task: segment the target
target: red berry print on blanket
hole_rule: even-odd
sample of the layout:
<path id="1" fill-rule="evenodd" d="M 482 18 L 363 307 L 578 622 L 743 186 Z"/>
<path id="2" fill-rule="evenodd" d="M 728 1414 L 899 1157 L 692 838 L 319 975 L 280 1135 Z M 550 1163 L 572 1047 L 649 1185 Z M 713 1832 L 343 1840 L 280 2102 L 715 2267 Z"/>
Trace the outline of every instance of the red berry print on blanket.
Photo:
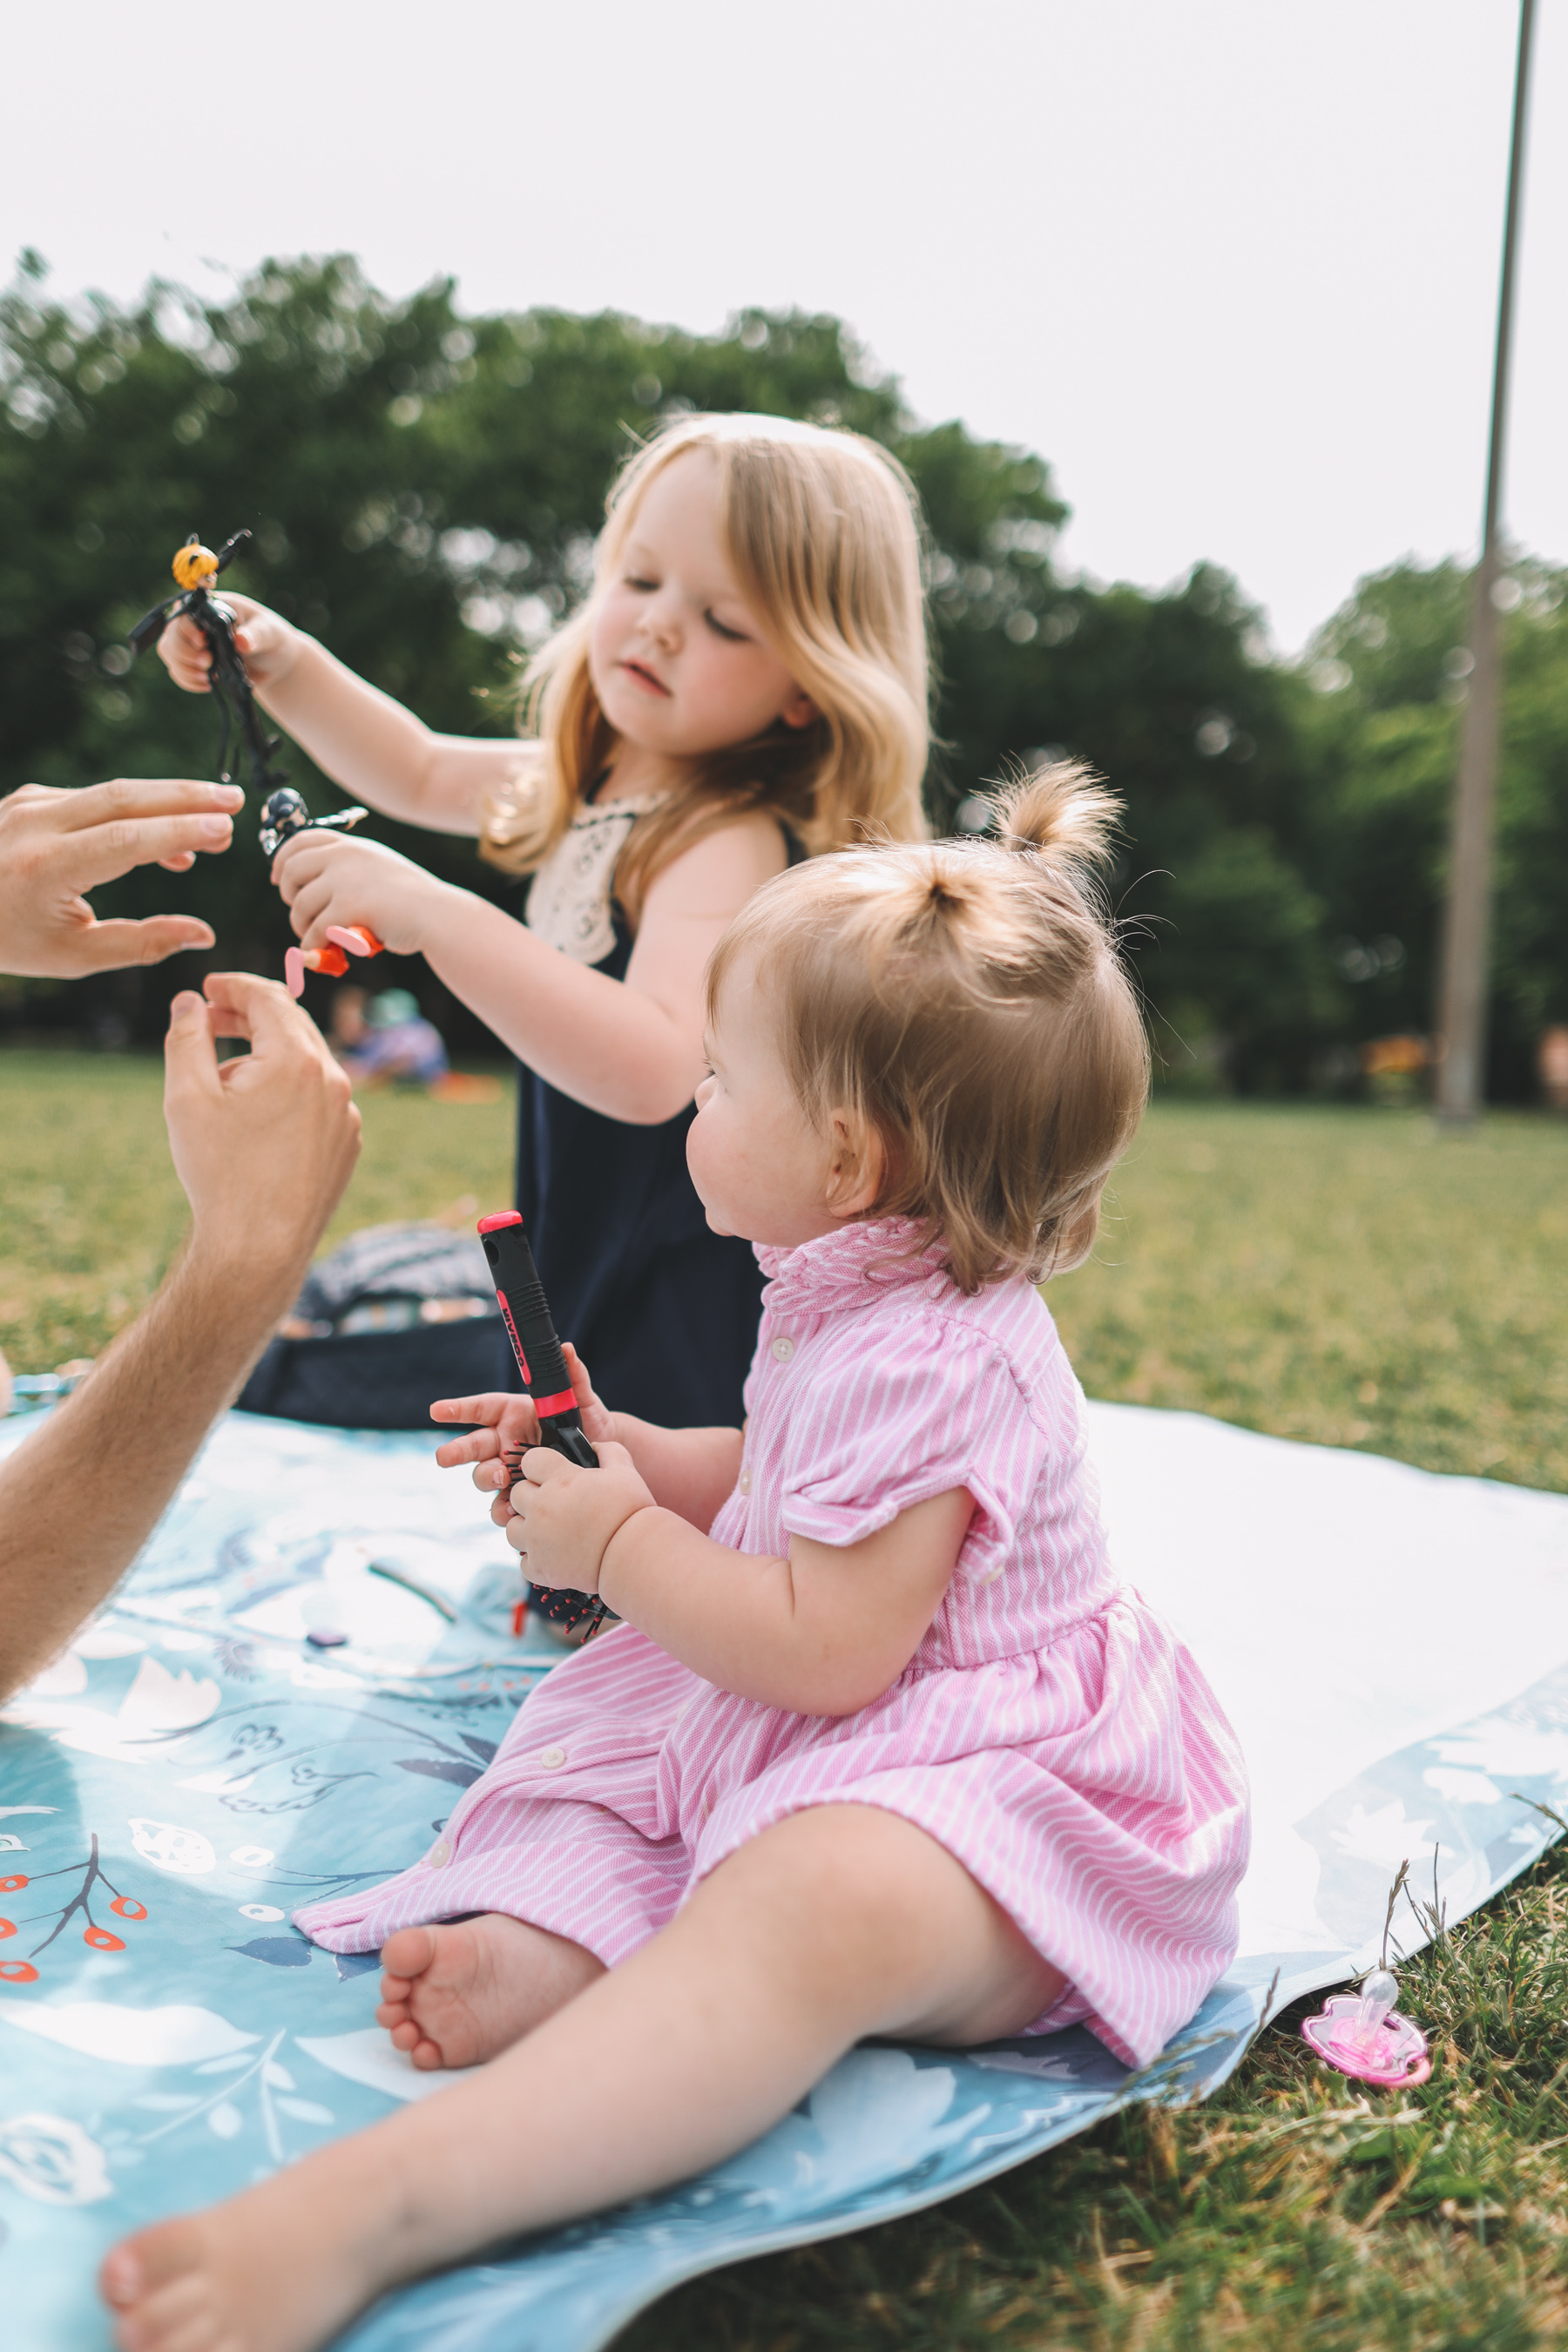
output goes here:
<path id="1" fill-rule="evenodd" d="M 23 1921 L 0 1920 L 0 1938 L 14 1935 L 19 1926 L 52 1918 L 56 1924 L 26 1958 L 0 1961 L 0 1980 L 15 1983 L 37 1981 L 39 1972 L 32 1962 L 56 1941 L 78 1913 L 83 1917 L 82 1939 L 91 1949 L 109 1955 L 126 1951 L 125 1939 L 93 1919 L 90 1904 L 95 1886 L 101 1883 L 111 1897 L 110 1910 L 125 1922 L 141 1922 L 148 1918 L 147 1907 L 136 1897 L 122 1894 L 108 1878 L 100 1864 L 98 1835 L 92 1834 L 88 1860 L 34 1876 L 14 1875 L 0 1880 L 0 1890 L 11 1892 L 57 1877 L 77 1877 L 75 1892 L 58 1908 L 34 1914 Z"/>

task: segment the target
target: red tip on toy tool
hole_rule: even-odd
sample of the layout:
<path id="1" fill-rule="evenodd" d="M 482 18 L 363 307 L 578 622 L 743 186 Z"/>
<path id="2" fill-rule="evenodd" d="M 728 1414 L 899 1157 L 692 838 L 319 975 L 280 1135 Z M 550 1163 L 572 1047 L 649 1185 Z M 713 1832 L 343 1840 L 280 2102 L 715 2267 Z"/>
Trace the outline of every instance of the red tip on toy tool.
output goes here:
<path id="1" fill-rule="evenodd" d="M 1360 1993 L 1334 1995 L 1326 2001 L 1323 2011 L 1302 2021 L 1301 2033 L 1322 2059 L 1348 2076 L 1381 2087 L 1411 2087 L 1426 2080 L 1432 2070 L 1426 2035 L 1393 2007 L 1398 1993 L 1398 1980 L 1391 1970 L 1379 1967 L 1363 1979 Z"/>
<path id="2" fill-rule="evenodd" d="M 306 971 L 335 978 L 342 977 L 348 970 L 348 952 L 367 957 L 384 952 L 384 944 L 368 928 L 358 926 L 331 926 L 327 932 L 328 947 L 319 950 L 303 950 L 292 945 L 286 951 L 285 963 L 286 983 L 290 995 L 297 998 L 302 995 Z"/>

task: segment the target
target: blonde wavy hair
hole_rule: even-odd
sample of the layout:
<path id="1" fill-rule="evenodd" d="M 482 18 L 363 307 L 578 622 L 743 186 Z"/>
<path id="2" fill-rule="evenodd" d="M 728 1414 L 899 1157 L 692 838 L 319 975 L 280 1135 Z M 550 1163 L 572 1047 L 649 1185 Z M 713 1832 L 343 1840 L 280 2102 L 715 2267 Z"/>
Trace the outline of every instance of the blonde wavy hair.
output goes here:
<path id="1" fill-rule="evenodd" d="M 862 850 L 784 873 L 759 890 L 728 928 L 711 957 L 707 982 L 709 1023 L 720 1026 L 724 984 L 739 965 L 776 1015 L 783 1062 L 804 1113 L 823 1132 L 836 1111 L 850 1121 L 851 1174 L 869 1166 L 881 1171 L 868 1217 L 905 1216 L 916 1222 L 915 1251 L 938 1243 L 955 1281 L 966 1293 L 1015 1276 L 1037 1282 L 1081 1264 L 1092 1249 L 1104 1186 L 1137 1129 L 1148 1092 L 1150 1058 L 1141 1011 L 1091 873 L 1105 853 L 1120 804 L 1080 763 L 1058 762 L 997 796 L 998 840 Z"/>
<path id="2" fill-rule="evenodd" d="M 689 449 L 710 450 L 719 468 L 721 531 L 738 583 L 773 648 L 819 714 L 803 730 L 777 723 L 760 736 L 691 762 L 688 776 L 635 826 L 616 867 L 616 894 L 635 926 L 649 882 L 679 853 L 742 812 L 768 810 L 792 829 L 810 854 L 876 839 L 908 843 L 926 835 L 920 793 L 928 754 L 930 671 L 924 621 L 920 510 L 910 478 L 888 450 L 863 436 L 769 416 L 692 415 L 675 420 L 626 462 L 609 493 L 589 599 L 536 655 L 523 678 L 522 724 L 535 728 L 537 755 L 485 807 L 479 849 L 488 861 L 518 875 L 535 869 L 564 834 L 585 792 L 613 753 L 616 739 L 601 709 L 589 674 L 588 651 L 599 601 L 613 579 L 649 484 Z"/>

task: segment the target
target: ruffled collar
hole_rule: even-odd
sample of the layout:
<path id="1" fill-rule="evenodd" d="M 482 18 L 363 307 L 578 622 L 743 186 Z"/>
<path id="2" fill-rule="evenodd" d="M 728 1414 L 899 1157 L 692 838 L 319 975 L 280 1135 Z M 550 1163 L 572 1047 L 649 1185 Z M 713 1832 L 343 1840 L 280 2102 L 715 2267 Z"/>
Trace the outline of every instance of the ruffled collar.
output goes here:
<path id="1" fill-rule="evenodd" d="M 910 1218 L 896 1217 L 871 1222 L 848 1223 L 789 1250 L 754 1244 L 755 1255 L 769 1285 L 763 1303 L 770 1311 L 818 1313 L 869 1301 L 891 1289 L 916 1286 L 952 1286 L 940 1243 L 931 1242 L 922 1249 L 914 1246 L 919 1228 Z"/>

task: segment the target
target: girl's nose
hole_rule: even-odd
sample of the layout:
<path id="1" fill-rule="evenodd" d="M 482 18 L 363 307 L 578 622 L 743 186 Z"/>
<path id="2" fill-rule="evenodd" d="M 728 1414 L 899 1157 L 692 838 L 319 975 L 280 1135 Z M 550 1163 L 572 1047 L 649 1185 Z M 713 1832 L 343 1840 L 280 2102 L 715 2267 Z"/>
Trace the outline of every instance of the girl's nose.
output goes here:
<path id="1" fill-rule="evenodd" d="M 681 627 L 679 599 L 665 590 L 649 600 L 641 609 L 640 617 L 643 626 L 651 641 L 661 647 L 672 649 L 679 644 Z"/>

